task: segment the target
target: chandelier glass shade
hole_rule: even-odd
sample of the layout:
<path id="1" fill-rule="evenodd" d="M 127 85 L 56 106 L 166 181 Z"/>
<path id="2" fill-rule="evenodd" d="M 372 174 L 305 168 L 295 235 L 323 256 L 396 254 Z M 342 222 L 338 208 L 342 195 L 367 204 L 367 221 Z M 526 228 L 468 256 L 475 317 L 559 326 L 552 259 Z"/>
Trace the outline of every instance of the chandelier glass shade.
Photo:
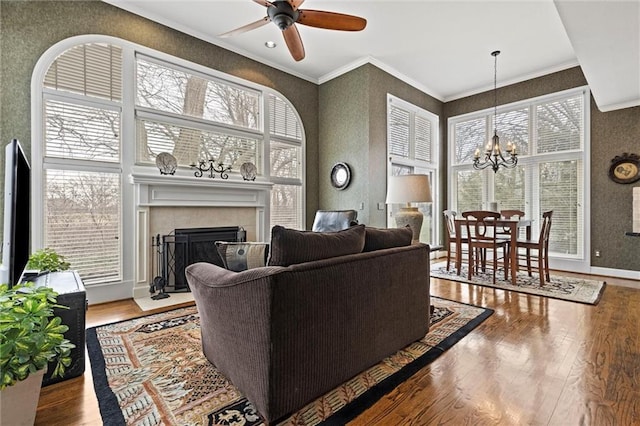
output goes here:
<path id="1" fill-rule="evenodd" d="M 494 172 L 498 171 L 499 167 L 512 168 L 517 165 L 517 156 L 515 143 L 507 142 L 505 149 L 502 149 L 497 131 L 497 57 L 501 51 L 495 51 L 490 54 L 494 57 L 494 118 L 493 122 L 494 126 L 494 135 L 488 142 L 485 148 L 484 154 L 481 158 L 481 153 L 480 148 L 477 148 L 474 155 L 473 167 L 478 170 L 485 169 L 491 167 Z"/>

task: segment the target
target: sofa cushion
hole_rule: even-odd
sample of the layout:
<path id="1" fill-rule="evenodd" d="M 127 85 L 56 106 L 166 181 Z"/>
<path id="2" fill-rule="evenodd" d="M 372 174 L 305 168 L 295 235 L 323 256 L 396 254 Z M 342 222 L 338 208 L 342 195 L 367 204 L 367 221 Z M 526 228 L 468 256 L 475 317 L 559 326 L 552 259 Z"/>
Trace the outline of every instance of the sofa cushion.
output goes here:
<path id="1" fill-rule="evenodd" d="M 271 244 L 268 265 L 273 266 L 285 266 L 317 260 L 358 253 L 362 252 L 365 239 L 365 225 L 358 225 L 336 232 L 324 232 L 302 231 L 287 228 L 277 225 L 272 228 Z"/>
<path id="2" fill-rule="evenodd" d="M 363 251 L 366 252 L 390 248 L 410 245 L 412 241 L 412 231 L 410 226 L 399 228 L 390 228 L 386 229 L 367 227 L 365 229 L 365 242 Z"/>
<path id="3" fill-rule="evenodd" d="M 230 242 L 216 241 L 216 246 L 225 268 L 232 271 L 238 272 L 258 267 L 262 267 L 266 265 L 266 260 L 269 247 L 269 243 L 243 242 Z"/>

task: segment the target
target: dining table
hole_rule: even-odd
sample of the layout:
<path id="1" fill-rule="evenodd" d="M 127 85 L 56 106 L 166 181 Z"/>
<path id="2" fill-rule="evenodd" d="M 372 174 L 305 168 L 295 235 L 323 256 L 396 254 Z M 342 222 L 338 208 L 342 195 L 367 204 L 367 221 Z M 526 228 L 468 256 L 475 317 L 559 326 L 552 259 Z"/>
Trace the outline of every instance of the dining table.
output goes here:
<path id="1" fill-rule="evenodd" d="M 518 261 L 517 240 L 520 229 L 524 228 L 527 241 L 531 239 L 531 227 L 533 220 L 521 218 L 519 219 L 505 219 L 501 218 L 496 220 L 496 227 L 502 227 L 505 231 L 508 230 L 510 237 L 510 268 L 512 284 L 516 285 L 516 281 L 518 266 Z M 467 219 L 461 218 L 455 218 L 456 251 L 456 264 L 457 274 L 461 275 L 462 258 L 461 251 L 462 241 L 461 243 L 462 230 L 466 225 Z M 474 223 L 474 219 L 469 219 L 470 223 Z"/>

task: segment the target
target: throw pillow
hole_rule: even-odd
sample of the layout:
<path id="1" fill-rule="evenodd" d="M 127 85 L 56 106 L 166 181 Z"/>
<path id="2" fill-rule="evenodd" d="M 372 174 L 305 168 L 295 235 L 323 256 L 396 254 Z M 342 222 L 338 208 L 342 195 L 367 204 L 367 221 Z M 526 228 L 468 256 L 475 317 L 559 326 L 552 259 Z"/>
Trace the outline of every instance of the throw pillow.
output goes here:
<path id="1" fill-rule="evenodd" d="M 344 230 L 333 232 L 324 232 L 302 231 L 287 228 L 277 225 L 272 228 L 270 255 L 268 265 L 273 266 L 284 266 L 351 254 L 360 253 L 364 247 L 365 233 L 365 225 L 356 225 Z"/>
<path id="2" fill-rule="evenodd" d="M 407 226 L 402 228 L 391 228 L 387 229 L 366 227 L 365 238 L 365 243 L 363 251 L 366 252 L 390 248 L 410 245 L 412 241 L 412 232 L 411 227 Z"/>
<path id="3" fill-rule="evenodd" d="M 225 268 L 232 271 L 238 272 L 254 268 L 266 266 L 266 260 L 269 247 L 269 243 L 241 242 L 230 242 L 216 241 L 216 246 Z"/>

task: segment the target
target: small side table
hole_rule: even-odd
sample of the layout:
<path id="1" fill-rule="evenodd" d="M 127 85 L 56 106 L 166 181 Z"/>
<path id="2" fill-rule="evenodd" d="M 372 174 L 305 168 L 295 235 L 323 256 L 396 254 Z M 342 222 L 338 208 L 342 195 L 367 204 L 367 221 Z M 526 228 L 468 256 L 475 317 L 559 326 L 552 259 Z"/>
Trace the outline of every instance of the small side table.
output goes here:
<path id="1" fill-rule="evenodd" d="M 63 377 L 51 377 L 55 367 L 52 362 L 48 365 L 48 370 L 43 379 L 42 387 L 65 380 L 81 376 L 85 370 L 85 331 L 87 303 L 85 286 L 76 271 L 65 271 L 61 272 L 54 272 L 39 276 L 33 280 L 37 286 L 48 286 L 58 293 L 57 303 L 70 309 L 55 308 L 54 315 L 62 318 L 62 323 L 70 328 L 63 335 L 76 346 L 71 351 L 71 364 L 66 369 Z"/>

